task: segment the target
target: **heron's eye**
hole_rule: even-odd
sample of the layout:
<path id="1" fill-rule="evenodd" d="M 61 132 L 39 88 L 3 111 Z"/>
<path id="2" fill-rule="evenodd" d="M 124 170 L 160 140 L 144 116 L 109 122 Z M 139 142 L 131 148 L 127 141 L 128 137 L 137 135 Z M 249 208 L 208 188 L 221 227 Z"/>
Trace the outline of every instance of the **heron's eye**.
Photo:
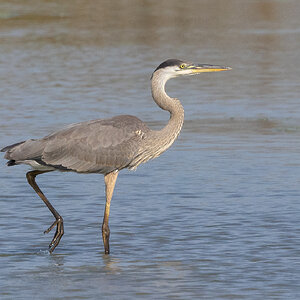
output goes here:
<path id="1" fill-rule="evenodd" d="M 186 68 L 186 64 L 181 64 L 180 67 L 180 69 L 182 69 Z"/>

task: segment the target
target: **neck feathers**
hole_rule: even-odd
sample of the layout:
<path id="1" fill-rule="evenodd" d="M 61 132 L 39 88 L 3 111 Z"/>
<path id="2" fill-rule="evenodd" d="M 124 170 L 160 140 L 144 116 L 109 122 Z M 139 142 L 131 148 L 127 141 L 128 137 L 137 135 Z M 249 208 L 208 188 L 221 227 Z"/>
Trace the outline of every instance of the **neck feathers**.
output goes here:
<path id="1" fill-rule="evenodd" d="M 164 74 L 163 71 L 158 70 L 153 74 L 152 81 L 152 95 L 154 100 L 159 107 L 164 110 L 169 111 L 170 115 L 170 118 L 167 125 L 161 130 L 157 131 L 158 137 L 158 142 L 161 146 L 161 153 L 168 149 L 171 146 L 178 136 L 180 132 L 183 125 L 184 119 L 184 111 L 183 107 L 178 99 L 169 97 L 165 91 L 165 85 L 167 81 L 170 77 Z"/>

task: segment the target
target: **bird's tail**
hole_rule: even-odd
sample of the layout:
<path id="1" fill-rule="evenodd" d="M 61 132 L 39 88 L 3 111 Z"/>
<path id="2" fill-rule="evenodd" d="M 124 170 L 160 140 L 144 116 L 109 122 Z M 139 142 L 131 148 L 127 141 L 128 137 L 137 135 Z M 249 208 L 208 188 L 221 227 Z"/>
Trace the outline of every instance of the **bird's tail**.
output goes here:
<path id="1" fill-rule="evenodd" d="M 26 141 L 21 141 L 23 142 L 19 142 L 5 147 L 0 150 L 0 152 L 6 152 L 5 157 L 9 159 L 9 154 L 14 147 L 15 149 L 15 147 L 20 145 L 24 143 Z M 7 166 L 12 166 L 16 165 L 16 161 L 14 159 L 10 159 L 7 163 Z"/>
<path id="2" fill-rule="evenodd" d="M 21 144 L 22 144 L 26 141 L 21 141 L 23 142 L 19 142 L 5 147 L 0 150 L 0 152 L 6 152 Z"/>

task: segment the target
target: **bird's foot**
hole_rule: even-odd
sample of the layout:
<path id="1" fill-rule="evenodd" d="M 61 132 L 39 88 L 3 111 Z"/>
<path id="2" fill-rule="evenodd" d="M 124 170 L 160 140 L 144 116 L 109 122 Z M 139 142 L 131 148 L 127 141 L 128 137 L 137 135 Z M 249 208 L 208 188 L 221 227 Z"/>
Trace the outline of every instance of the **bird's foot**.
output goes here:
<path id="1" fill-rule="evenodd" d="M 45 234 L 48 233 L 56 226 L 56 232 L 50 244 L 49 245 L 49 251 L 51 254 L 59 243 L 64 233 L 63 218 L 60 216 L 59 216 L 48 229 L 44 231 Z"/>

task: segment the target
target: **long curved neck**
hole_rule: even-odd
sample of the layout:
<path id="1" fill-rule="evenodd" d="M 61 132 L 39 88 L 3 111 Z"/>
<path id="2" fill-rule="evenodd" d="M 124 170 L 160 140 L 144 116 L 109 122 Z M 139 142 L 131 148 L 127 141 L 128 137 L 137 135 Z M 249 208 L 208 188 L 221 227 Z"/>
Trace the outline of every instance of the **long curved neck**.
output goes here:
<path id="1" fill-rule="evenodd" d="M 170 118 L 166 126 L 161 130 L 157 131 L 158 139 L 163 143 L 162 148 L 162 152 L 169 148 L 178 136 L 180 132 L 183 125 L 184 119 L 184 111 L 183 107 L 178 99 L 169 97 L 165 91 L 165 84 L 169 78 L 165 76 L 158 71 L 153 74 L 151 85 L 152 83 L 152 96 L 157 105 L 161 108 L 170 112 Z"/>

